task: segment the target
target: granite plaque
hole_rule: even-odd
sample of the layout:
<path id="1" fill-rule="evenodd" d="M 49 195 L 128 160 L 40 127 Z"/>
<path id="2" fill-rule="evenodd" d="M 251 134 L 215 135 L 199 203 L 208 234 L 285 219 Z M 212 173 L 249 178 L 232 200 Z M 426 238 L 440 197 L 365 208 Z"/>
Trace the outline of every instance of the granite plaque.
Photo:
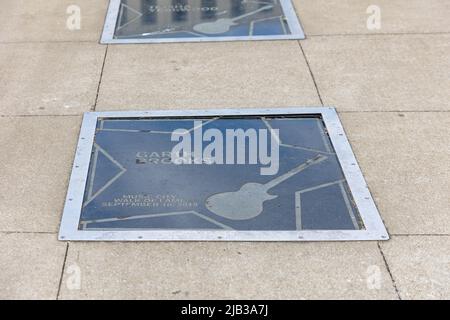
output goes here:
<path id="1" fill-rule="evenodd" d="M 70 215 L 77 234 L 90 241 L 90 234 L 103 239 L 122 239 L 127 240 L 130 234 L 137 235 L 135 239 L 232 240 L 299 240 L 326 234 L 333 239 L 352 239 L 351 235 L 373 233 L 373 221 L 377 222 L 376 238 L 381 240 L 387 236 L 344 134 L 340 127 L 339 121 L 333 109 L 319 108 L 307 114 L 301 108 L 292 114 L 264 111 L 238 110 L 235 115 L 226 110 L 212 115 L 199 111 L 197 116 L 183 116 L 183 112 L 165 115 L 114 113 L 88 113 L 85 118 L 72 180 L 79 184 L 69 191 L 64 217 Z M 334 142 L 329 133 L 336 129 Z M 79 201 L 77 209 L 73 209 L 75 198 Z M 61 230 L 62 239 L 71 238 Z M 185 237 L 188 233 L 195 237 Z"/>
<path id="2" fill-rule="evenodd" d="M 136 43 L 169 42 L 212 41 L 255 40 L 294 39 L 304 39 L 304 34 L 290 0 L 266 0 L 262 1 L 240 0 L 111 0 L 102 37 L 102 43 Z"/>

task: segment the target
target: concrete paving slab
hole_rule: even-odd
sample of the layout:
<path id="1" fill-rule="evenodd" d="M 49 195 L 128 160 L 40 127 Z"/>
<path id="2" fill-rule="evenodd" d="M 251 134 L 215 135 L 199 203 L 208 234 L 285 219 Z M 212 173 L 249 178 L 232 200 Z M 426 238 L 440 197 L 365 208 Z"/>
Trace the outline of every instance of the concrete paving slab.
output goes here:
<path id="1" fill-rule="evenodd" d="M 57 232 L 61 215 L 81 121 L 81 117 L 1 117 L 0 122 L 0 173 L 0 231 Z"/>
<path id="2" fill-rule="evenodd" d="M 70 289 L 66 285 L 71 276 L 65 273 L 61 290 L 61 298 L 66 299 L 86 298 L 91 299 L 143 299 L 257 299 L 347 298 L 377 298 L 396 299 L 397 297 L 380 252 L 376 243 L 235 243 L 189 242 L 165 243 L 71 243 L 65 267 L 80 270 L 81 284 L 78 290 Z"/>
<path id="3" fill-rule="evenodd" d="M 377 243 L 71 243 L 64 271 L 63 265 L 67 244 L 55 240 L 82 117 L 42 116 L 80 114 L 94 107 L 106 46 L 98 45 L 108 0 L 72 0 L 3 0 L 0 15 L 0 202 L 0 299 L 56 299 L 61 273 L 64 272 L 60 298 L 175 298 L 364 298 L 398 298 Z M 450 113 L 429 111 L 450 111 L 449 49 L 450 45 L 449 2 L 445 0 L 380 0 L 375 3 L 367 0 L 293 0 L 309 39 L 301 41 L 325 104 L 337 107 L 363 172 L 389 230 L 394 235 L 391 240 L 380 244 L 401 297 L 407 299 L 448 299 L 450 284 L 448 192 L 450 179 L 448 142 Z M 192 108 L 303 106 L 321 104 L 298 41 L 222 43 L 110 46 L 101 85 L 98 110 Z M 373 3 L 381 7 L 381 30 L 368 30 L 366 8 Z M 69 5 L 78 5 L 81 10 L 81 30 L 70 31 L 66 26 Z"/>
<path id="4" fill-rule="evenodd" d="M 450 50 L 450 35 L 405 35 L 403 36 L 383 36 L 325 37 L 315 38 L 301 42 L 309 62 L 323 100 L 325 104 L 335 106 L 341 111 L 368 111 L 410 110 L 415 111 L 450 110 L 450 79 L 447 72 L 450 68 L 450 60 L 447 55 Z"/>
<path id="5" fill-rule="evenodd" d="M 0 266 L 1 270 L 0 275 L 0 299 L 55 299 L 57 295 L 66 249 L 66 244 L 56 240 L 56 235 L 48 234 L 32 234 L 16 233 L 10 234 L 0 233 Z"/>
<path id="6" fill-rule="evenodd" d="M 2 68 L 0 75 L 0 115 L 44 115 L 79 114 L 90 109 L 94 105 L 106 47 L 100 45 L 85 43 L 25 43 L 23 44 L 0 44 L 0 64 Z"/>
<path id="7" fill-rule="evenodd" d="M 102 30 L 107 8 L 108 0 L 48 0 L 44 1 L 26 0 L 2 0 L 0 14 L 0 42 L 21 42 L 30 41 L 34 42 L 51 41 L 99 41 Z M 80 22 L 79 27 L 75 24 L 74 15 L 80 12 Z"/>
<path id="8" fill-rule="evenodd" d="M 443 299 L 448 300 L 450 297 L 450 236 L 402 236 L 400 237 L 394 237 L 388 242 L 382 242 L 382 250 L 385 256 L 402 299 Z"/>
<path id="9" fill-rule="evenodd" d="M 450 32 L 450 25 L 448 22 L 448 14 L 450 11 L 450 2 L 443 0 L 430 0 L 426 1 L 420 0 L 379 0 L 375 1 L 371 0 L 293 0 L 294 5 L 307 35 L 363 34 L 384 33 L 417 33 Z M 374 13 L 373 9 L 368 7 L 377 5 L 380 9 L 381 24 L 379 29 L 367 28 L 367 21 Z"/>
<path id="10" fill-rule="evenodd" d="M 211 43 L 194 43 L 182 44 L 109 46 L 101 85 L 97 110 L 144 109 L 171 109 L 231 107 L 265 107 L 303 105 L 316 105 L 320 103 L 309 71 L 297 41 L 265 41 L 259 42 Z"/>
<path id="11" fill-rule="evenodd" d="M 404 112 L 406 113 L 344 113 L 340 115 L 345 129 L 362 170 L 377 205 L 390 233 L 397 234 L 450 234 L 450 221 L 448 195 L 450 188 L 450 151 L 448 139 L 450 135 L 450 113 Z"/>

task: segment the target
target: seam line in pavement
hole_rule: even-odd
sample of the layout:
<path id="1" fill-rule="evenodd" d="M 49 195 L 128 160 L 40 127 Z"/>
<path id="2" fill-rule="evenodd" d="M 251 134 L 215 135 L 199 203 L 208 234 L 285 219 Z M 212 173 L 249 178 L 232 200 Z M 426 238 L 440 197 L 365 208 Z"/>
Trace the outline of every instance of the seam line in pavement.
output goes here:
<path id="1" fill-rule="evenodd" d="M 358 36 L 402 36 L 425 35 L 450 35 L 450 30 L 449 32 L 445 31 L 441 32 L 438 31 L 434 32 L 408 32 L 374 33 L 351 33 L 329 34 L 307 34 L 305 29 L 305 41 L 309 38 L 316 37 L 339 37 L 343 36 L 347 37 Z M 95 40 L 47 40 L 13 41 L 0 41 L 0 45 L 3 44 L 9 44 L 46 43 L 86 43 L 99 44 L 99 42 L 96 38 Z M 282 41 L 291 41 L 289 40 L 279 40 Z"/>
<path id="2" fill-rule="evenodd" d="M 437 234 L 390 234 L 391 236 L 398 237 L 407 237 L 411 236 L 418 237 L 449 237 L 450 235 L 450 234 L 443 234 L 439 233 Z"/>
<path id="3" fill-rule="evenodd" d="M 359 111 L 353 110 L 341 110 L 340 111 L 338 107 L 337 111 L 342 114 L 343 113 L 449 113 L 450 110 L 383 110 L 385 111 L 380 110 L 376 111 L 377 110 L 363 110 Z M 83 113 L 78 114 L 28 114 L 6 115 L 0 115 L 0 118 L 17 118 L 24 117 L 22 118 L 29 117 L 79 117 L 83 115 Z"/>
<path id="4" fill-rule="evenodd" d="M 61 271 L 58 287 L 56 298 L 56 300 L 59 300 L 62 283 L 64 274 L 67 257 L 69 248 L 69 241 L 66 245 L 66 247 L 64 259 Z"/>
<path id="5" fill-rule="evenodd" d="M 104 56 L 101 70 L 100 74 L 99 81 L 97 89 L 95 101 L 93 107 L 90 109 L 93 111 L 97 110 L 96 109 L 101 86 L 103 75 L 104 70 L 107 56 L 109 45 L 106 45 L 105 53 Z"/>
<path id="6" fill-rule="evenodd" d="M 47 234 L 52 235 L 57 234 L 57 232 L 53 232 L 37 231 L 4 231 L 0 230 L 0 233 L 7 234 Z"/>
<path id="7" fill-rule="evenodd" d="M 343 113 L 446 113 L 450 112 L 450 110 L 383 110 L 358 110 L 360 111 L 354 110 L 339 110 L 338 108 L 338 112 Z"/>
<path id="8" fill-rule="evenodd" d="M 377 247 L 378 245 L 379 250 L 384 262 L 388 272 L 391 279 L 392 284 L 394 288 L 399 300 L 402 300 L 394 278 L 387 261 L 383 251 L 382 250 L 380 243 L 381 242 L 377 242 Z"/>
<path id="9" fill-rule="evenodd" d="M 98 40 L 72 40 L 74 41 L 68 40 L 51 40 L 47 41 L 41 40 L 43 41 L 37 40 L 38 41 L 34 40 L 30 41 L 0 41 L 0 45 L 4 44 L 8 45 L 9 44 L 49 44 L 53 43 L 57 44 L 62 43 L 78 43 L 95 44 L 99 44 Z"/>
<path id="10" fill-rule="evenodd" d="M 372 36 L 405 36 L 426 35 L 450 35 L 450 32 L 397 32 L 393 32 L 391 33 L 352 33 L 330 34 L 308 34 L 308 38 L 319 37 L 351 37 Z"/>
<path id="11" fill-rule="evenodd" d="M 26 114 L 8 115 L 0 115 L 0 118 L 15 118 L 38 117 L 78 117 L 82 116 L 82 113 L 78 114 L 59 114 L 61 115 L 55 114 Z"/>
<path id="12" fill-rule="evenodd" d="M 319 91 L 318 86 L 311 68 L 309 62 L 303 49 L 300 41 L 298 41 L 298 44 L 302 53 L 308 68 L 311 76 L 317 93 L 319 98 L 319 100 L 322 106 L 324 105 L 322 98 Z"/>

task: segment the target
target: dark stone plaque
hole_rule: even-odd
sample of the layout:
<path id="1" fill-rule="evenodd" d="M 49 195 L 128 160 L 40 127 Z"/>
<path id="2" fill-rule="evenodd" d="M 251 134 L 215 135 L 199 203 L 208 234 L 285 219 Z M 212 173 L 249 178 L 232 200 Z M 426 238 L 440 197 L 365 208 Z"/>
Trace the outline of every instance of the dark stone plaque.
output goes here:
<path id="1" fill-rule="evenodd" d="M 265 0 L 261 1 L 243 0 L 168 0 L 164 1 L 150 0 L 112 0 L 106 22 L 102 42 L 106 43 L 123 42 L 151 42 L 221 40 L 258 39 L 300 39 L 305 37 L 290 0 Z"/>
<path id="2" fill-rule="evenodd" d="M 270 230 L 362 230 L 364 226 L 343 174 L 339 161 L 320 116 L 302 115 L 291 117 L 276 116 L 270 117 L 222 117 L 193 119 L 181 118 L 98 118 L 96 131 L 79 224 L 79 230 L 140 230 L 144 229 L 199 230 L 249 230 L 253 231 Z M 240 130 L 246 131 L 250 129 L 257 133 L 268 132 L 270 136 L 258 136 L 258 142 L 268 141 L 267 156 L 273 145 L 278 147 L 278 161 L 270 174 L 262 174 L 262 168 L 269 168 L 268 162 L 262 163 L 260 152 L 255 162 L 251 160 L 250 137 L 246 141 L 243 163 L 238 163 L 238 150 L 231 156 L 227 145 L 212 153 L 216 158 L 205 156 L 205 151 L 213 140 L 204 137 L 211 132 L 220 133 L 226 139 L 228 130 Z M 172 134 L 176 129 L 184 131 L 183 136 L 190 136 L 190 153 L 185 153 L 184 163 L 174 163 L 172 150 L 181 140 L 172 141 Z M 255 150 L 261 151 L 260 144 Z"/>

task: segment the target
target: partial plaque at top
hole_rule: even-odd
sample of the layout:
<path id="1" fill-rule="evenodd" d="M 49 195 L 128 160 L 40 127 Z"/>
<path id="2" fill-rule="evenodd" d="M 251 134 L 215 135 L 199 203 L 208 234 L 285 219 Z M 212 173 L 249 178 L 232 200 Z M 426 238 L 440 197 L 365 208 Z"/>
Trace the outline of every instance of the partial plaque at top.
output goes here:
<path id="1" fill-rule="evenodd" d="M 304 34 L 290 0 L 269 0 L 261 1 L 239 0 L 111 0 L 102 37 L 102 43 L 136 43 L 169 42 L 225 41 L 243 40 L 304 39 Z"/>

